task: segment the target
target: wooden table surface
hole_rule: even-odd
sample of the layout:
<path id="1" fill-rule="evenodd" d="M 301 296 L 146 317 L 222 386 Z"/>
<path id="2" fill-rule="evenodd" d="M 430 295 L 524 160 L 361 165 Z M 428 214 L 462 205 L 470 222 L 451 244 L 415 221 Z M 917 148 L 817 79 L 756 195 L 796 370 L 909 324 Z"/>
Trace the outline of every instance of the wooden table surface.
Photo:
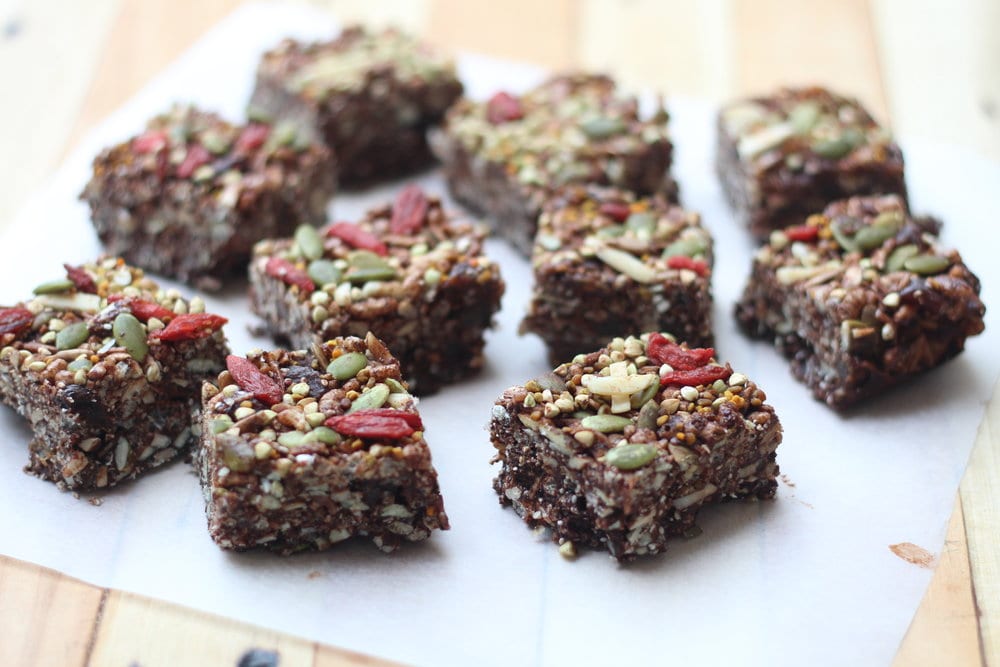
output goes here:
<path id="1" fill-rule="evenodd" d="M 857 96 L 900 135 L 946 140 L 1000 160 L 1000 2 L 989 0 L 943 3 L 896 0 L 709 0 L 696 3 L 683 0 L 380 0 L 312 0 L 346 22 L 393 23 L 420 33 L 438 45 L 559 67 L 578 66 L 610 71 L 626 84 L 716 100 L 796 82 L 821 82 Z M 7 223 L 32 189 L 39 186 L 86 131 L 129 98 L 212 25 L 240 4 L 235 0 L 0 0 L 0 85 L 8 102 L 0 108 L 0 141 L 5 157 L 0 166 L 0 226 Z M 128 593 L 95 587 L 28 563 L 0 556 L 0 665 L 233 665 L 249 647 L 278 651 L 281 665 L 376 665 L 382 661 Z M 1000 397 L 994 395 L 988 406 L 943 545 L 924 545 L 939 554 L 935 575 L 897 655 L 896 665 L 1000 665 Z"/>

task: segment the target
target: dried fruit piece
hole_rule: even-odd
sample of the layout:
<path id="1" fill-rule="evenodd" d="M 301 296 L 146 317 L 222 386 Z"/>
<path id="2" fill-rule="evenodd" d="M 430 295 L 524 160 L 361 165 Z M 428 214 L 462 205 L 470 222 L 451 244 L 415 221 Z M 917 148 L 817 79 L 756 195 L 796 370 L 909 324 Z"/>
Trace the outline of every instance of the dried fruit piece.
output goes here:
<path id="1" fill-rule="evenodd" d="M 229 321 L 224 317 L 209 313 L 195 313 L 193 314 L 176 315 L 164 329 L 153 333 L 152 337 L 169 342 L 192 340 L 209 336 Z"/>
<path id="2" fill-rule="evenodd" d="M 185 179 L 191 177 L 198 168 L 210 162 L 212 157 L 208 150 L 200 144 L 194 144 L 189 147 L 186 155 L 184 159 L 178 166 L 176 171 L 177 177 Z"/>
<path id="3" fill-rule="evenodd" d="M 226 360 L 226 367 L 235 382 L 244 390 L 251 393 L 257 399 L 269 405 L 273 405 L 282 401 L 283 395 L 282 384 L 262 372 L 257 365 L 247 358 L 235 355 L 227 355 Z"/>
<path id="4" fill-rule="evenodd" d="M 152 318 L 157 318 L 163 322 L 167 322 L 174 318 L 176 314 L 165 307 L 158 304 L 133 297 L 127 297 L 121 294 L 113 294 L 108 297 L 108 302 L 113 303 L 120 302 L 131 311 L 134 316 L 143 322 L 147 322 Z"/>
<path id="5" fill-rule="evenodd" d="M 494 94 L 488 101 L 486 107 L 486 118 L 491 124 L 496 125 L 507 122 L 521 119 L 524 115 L 524 111 L 519 99 L 503 91 Z"/>
<path id="6" fill-rule="evenodd" d="M 303 293 L 309 294 L 315 290 L 315 285 L 306 272 L 288 260 L 278 257 L 270 257 L 265 266 L 265 272 L 269 275 L 278 279 L 289 285 L 298 286 Z"/>
<path id="7" fill-rule="evenodd" d="M 351 414 L 357 414 L 362 413 L 371 416 L 376 416 L 396 418 L 404 420 L 409 425 L 415 429 L 423 430 L 424 427 L 420 415 L 414 412 L 407 412 L 390 408 L 375 408 L 373 409 L 360 410 Z"/>
<path id="8" fill-rule="evenodd" d="M 661 374 L 660 380 L 661 386 L 678 385 L 687 385 L 694 386 L 707 384 L 719 379 L 727 379 L 734 373 L 728 363 L 725 367 L 719 366 L 705 366 L 696 369 L 681 371 L 674 371 Z"/>
<path id="9" fill-rule="evenodd" d="M 368 438 L 395 439 L 404 438 L 412 434 L 415 430 L 403 415 L 408 414 L 401 412 L 397 415 L 387 415 L 379 410 L 362 410 L 349 414 L 331 417 L 325 421 L 325 425 L 344 435 Z"/>
<path id="10" fill-rule="evenodd" d="M 143 154 L 151 153 L 159 151 L 167 147 L 169 142 L 168 134 L 164 131 L 160 130 L 150 130 L 133 139 L 132 145 L 134 150 L 138 153 Z"/>
<path id="11" fill-rule="evenodd" d="M 420 231 L 423 226 L 429 206 L 429 202 L 424 192 L 417 185 L 408 185 L 398 195 L 393 206 L 392 215 L 390 222 L 390 229 L 394 234 L 411 235 Z"/>
<path id="12" fill-rule="evenodd" d="M 252 123 L 242 130 L 235 143 L 235 151 L 238 153 L 246 154 L 254 151 L 264 144 L 270 132 L 269 126 L 262 124 Z"/>
<path id="13" fill-rule="evenodd" d="M 67 278 L 75 285 L 77 292 L 92 293 L 97 293 L 97 289 L 96 284 L 93 278 L 87 271 L 82 268 L 72 266 L 68 264 L 63 264 L 67 274 Z"/>
<path id="14" fill-rule="evenodd" d="M 337 237 L 352 247 L 358 249 L 368 250 L 384 257 L 388 254 L 388 247 L 373 234 L 355 224 L 347 222 L 338 222 L 329 226 L 326 231 L 327 236 Z"/>
<path id="15" fill-rule="evenodd" d="M 624 202 L 604 202 L 598 208 L 598 212 L 609 217 L 620 223 L 625 221 L 629 216 L 631 212 L 630 206 Z"/>
<path id="16" fill-rule="evenodd" d="M 658 333 L 652 333 L 648 339 L 646 354 L 650 359 L 659 364 L 669 364 L 674 370 L 681 371 L 692 370 L 706 365 L 711 361 L 715 354 L 714 348 L 696 348 L 686 349 Z"/>
<path id="17" fill-rule="evenodd" d="M 809 242 L 815 241 L 818 238 L 819 230 L 818 226 L 806 225 L 799 225 L 786 228 L 784 232 L 787 238 L 792 241 Z"/>
<path id="18" fill-rule="evenodd" d="M 0 310 L 0 335 L 10 333 L 18 334 L 31 325 L 34 319 L 34 315 L 25 308 L 9 308 Z"/>
<path id="19" fill-rule="evenodd" d="M 708 271 L 708 266 L 705 261 L 691 258 L 683 255 L 675 255 L 667 258 L 667 264 L 668 268 L 680 270 L 685 269 L 690 270 L 702 277 L 706 276 Z"/>

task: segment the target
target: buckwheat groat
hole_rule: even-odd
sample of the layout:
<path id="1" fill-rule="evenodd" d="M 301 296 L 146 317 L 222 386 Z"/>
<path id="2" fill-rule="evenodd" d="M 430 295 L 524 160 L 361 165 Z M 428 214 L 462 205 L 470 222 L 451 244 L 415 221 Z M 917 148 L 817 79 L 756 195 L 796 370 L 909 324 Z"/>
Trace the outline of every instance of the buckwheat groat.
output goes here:
<path id="1" fill-rule="evenodd" d="M 102 489 L 138 476 L 186 451 L 197 435 L 200 383 L 223 369 L 228 347 L 221 328 L 226 318 L 204 312 L 200 298 L 187 302 L 172 290 L 164 292 L 139 269 L 127 266 L 122 259 L 111 258 L 80 266 L 66 266 L 67 278 L 37 286 L 34 299 L 0 311 L 0 398 L 28 420 L 34 432 L 27 471 L 72 491 Z"/>
<path id="2" fill-rule="evenodd" d="M 956 251 L 943 249 L 924 225 L 906 215 L 904 202 L 895 196 L 854 198 L 829 205 L 822 214 L 812 215 L 803 224 L 772 233 L 770 242 L 758 250 L 747 286 L 736 308 L 737 321 L 748 335 L 773 340 L 779 351 L 791 360 L 793 375 L 808 386 L 816 398 L 839 409 L 883 393 L 886 388 L 945 362 L 963 350 L 966 338 L 983 331 L 984 304 L 979 299 L 980 284 Z"/>
<path id="3" fill-rule="evenodd" d="M 313 135 L 322 139 L 336 153 L 340 184 L 347 186 L 359 186 L 400 176 L 428 167 L 434 161 L 425 139 L 427 129 L 439 123 L 450 104 L 463 93 L 452 61 L 409 35 L 392 28 L 374 33 L 357 26 L 348 28 L 334 41 L 306 44 L 288 39 L 262 57 L 248 114 L 267 119 L 291 119 L 309 128 Z"/>
<path id="4" fill-rule="evenodd" d="M 770 231 L 797 224 L 832 201 L 856 195 L 897 194 L 906 198 L 902 152 L 899 147 L 858 102 L 818 87 L 781 89 L 774 95 L 739 101 L 723 108 L 719 115 L 717 169 L 724 191 L 738 218 L 760 240 L 766 239 Z"/>
<path id="5" fill-rule="evenodd" d="M 252 308 L 272 334 L 298 348 L 342 335 L 362 336 L 371 331 L 390 347 L 415 392 L 425 394 L 478 371 L 483 365 L 484 330 L 489 327 L 505 287 L 497 266 L 482 254 L 483 230 L 469 222 L 449 220 L 436 198 L 428 198 L 418 187 L 410 186 L 401 191 L 394 203 L 372 210 L 359 223 L 337 222 L 318 231 L 302 226 L 293 239 L 263 241 L 256 246 L 250 270 Z"/>
<path id="6" fill-rule="evenodd" d="M 422 423 L 413 399 L 400 379 L 399 364 L 377 338 L 370 334 L 365 338 L 338 338 L 314 346 L 311 351 L 257 351 L 245 357 L 230 356 L 216 383 L 204 383 L 201 445 L 195 456 L 206 501 L 209 534 L 220 547 L 240 550 L 262 547 L 285 553 L 309 549 L 322 549 L 353 536 L 369 536 L 382 551 L 393 551 L 401 542 L 427 539 L 431 530 L 449 528 Z"/>
<path id="7" fill-rule="evenodd" d="M 511 505 L 530 527 L 546 527 L 564 555 L 572 556 L 579 545 L 608 550 L 619 562 L 665 550 L 669 538 L 691 530 L 701 505 L 721 499 L 774 497 L 778 470 L 774 453 L 782 438 L 781 426 L 763 392 L 748 377 L 713 362 L 714 350 L 678 345 L 665 335 L 654 333 L 639 337 L 615 338 L 608 347 L 575 357 L 547 375 L 506 390 L 495 404 L 489 429 L 501 469 L 494 483 L 502 505 Z"/>
<path id="8" fill-rule="evenodd" d="M 537 221 L 545 197 L 555 188 L 576 182 L 615 186 L 641 194 L 663 193 L 674 201 L 677 187 L 669 174 L 672 152 L 667 126 L 668 116 L 661 106 L 649 120 L 640 116 L 636 99 L 620 95 L 613 80 L 598 75 L 568 74 L 556 76 L 519 98 L 500 91 L 483 104 L 462 98 L 448 112 L 443 129 L 431 136 L 432 147 L 443 163 L 452 196 L 479 213 L 489 216 L 495 232 L 513 243 L 525 256 L 530 254 Z"/>
<path id="9" fill-rule="evenodd" d="M 626 191 L 598 187 L 571 186 L 549 201 L 540 219 L 532 257 L 535 282 L 532 301 L 520 330 L 535 332 L 548 343 L 552 363 L 603 346 L 614 337 L 645 330 L 668 330 L 692 345 L 712 345 L 710 276 L 712 259 L 712 238 L 700 224 L 699 216 L 668 203 L 663 196 L 640 198 Z"/>
<path id="10" fill-rule="evenodd" d="M 186 107 L 178 107 L 152 120 L 143 134 L 102 152 L 94 161 L 92 178 L 80 197 L 89 204 L 97 233 L 108 251 L 148 270 L 208 289 L 218 289 L 226 278 L 244 274 L 253 243 L 261 239 L 291 233 L 299 223 L 320 224 L 326 220 L 325 210 L 335 188 L 331 153 L 323 146 L 309 143 L 303 130 L 290 121 L 273 126 L 254 124 L 243 127 L 233 126 L 213 114 Z"/>

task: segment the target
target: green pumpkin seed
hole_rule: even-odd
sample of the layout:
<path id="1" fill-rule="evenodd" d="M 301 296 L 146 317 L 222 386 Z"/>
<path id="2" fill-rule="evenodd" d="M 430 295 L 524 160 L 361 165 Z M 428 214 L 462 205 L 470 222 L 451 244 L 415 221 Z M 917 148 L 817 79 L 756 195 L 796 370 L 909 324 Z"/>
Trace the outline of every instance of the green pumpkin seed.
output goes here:
<path id="1" fill-rule="evenodd" d="M 112 332 L 117 345 L 124 347 L 131 356 L 138 361 L 144 360 L 148 351 L 148 346 L 145 327 L 131 313 L 120 313 L 115 319 L 112 326 Z"/>
<path id="2" fill-rule="evenodd" d="M 923 275 L 933 275 L 941 273 L 951 265 L 951 261 L 946 257 L 924 254 L 912 257 L 906 260 L 903 266 L 906 270 Z"/>
<path id="3" fill-rule="evenodd" d="M 655 401 L 651 400 L 643 405 L 639 412 L 637 419 L 637 428 L 656 429 L 660 411 L 659 404 Z"/>
<path id="4" fill-rule="evenodd" d="M 400 393 L 407 394 L 409 393 L 402 383 L 392 378 L 386 378 L 385 383 L 390 389 L 390 394 L 395 394 Z"/>
<path id="5" fill-rule="evenodd" d="M 85 357 L 81 357 L 71 362 L 67 365 L 67 370 L 74 371 L 80 371 L 78 370 L 89 371 L 93 367 L 93 363 Z"/>
<path id="6" fill-rule="evenodd" d="M 68 279 L 60 279 L 43 283 L 34 288 L 33 293 L 36 295 L 51 294 L 67 292 L 74 288 L 74 283 Z"/>
<path id="7" fill-rule="evenodd" d="M 830 229 L 834 238 L 841 247 L 847 252 L 853 252 L 858 250 L 858 247 L 854 240 L 854 237 L 847 232 L 844 228 L 843 221 L 836 219 L 830 224 Z"/>
<path id="8" fill-rule="evenodd" d="M 562 246 L 562 242 L 557 236 L 541 233 L 536 236 L 536 241 L 544 250 L 551 251 L 558 251 Z"/>
<path id="9" fill-rule="evenodd" d="M 788 117 L 788 121 L 798 134 L 806 134 L 812 130 L 820 119 L 821 113 L 821 108 L 817 103 L 810 101 L 805 101 L 798 104 L 790 110 Z"/>
<path id="10" fill-rule="evenodd" d="M 304 255 L 307 259 L 314 260 L 321 258 L 324 252 L 323 242 L 321 237 L 315 227 L 307 224 L 303 224 L 296 228 L 294 235 L 295 240 Z"/>
<path id="11" fill-rule="evenodd" d="M 282 121 L 274 125 L 268 139 L 268 146 L 272 149 L 283 146 L 292 145 L 296 140 L 298 132 L 296 124 L 290 121 Z"/>
<path id="12" fill-rule="evenodd" d="M 885 272 L 893 272 L 902 270 L 906 261 L 911 258 L 916 256 L 919 252 L 918 246 L 911 244 L 905 244 L 897 247 L 891 252 L 886 260 L 885 267 Z"/>
<path id="13" fill-rule="evenodd" d="M 231 141 L 229 137 L 220 132 L 209 130 L 202 133 L 200 140 L 201 144 L 212 154 L 219 155 L 226 153 L 229 149 L 231 145 Z"/>
<path id="14" fill-rule="evenodd" d="M 306 444 L 306 434 L 300 431 L 289 431 L 278 436 L 277 442 L 281 445 L 290 448 L 294 448 Z"/>
<path id="15" fill-rule="evenodd" d="M 667 258 L 675 256 L 682 256 L 693 257 L 704 253 L 707 249 L 704 241 L 697 237 L 689 237 L 687 238 L 679 239 L 668 245 L 662 254 L 663 258 Z"/>
<path id="16" fill-rule="evenodd" d="M 632 470 L 641 468 L 656 458 L 657 450 L 652 444 L 626 444 L 610 449 L 605 455 L 605 463 L 613 466 L 621 470 Z"/>
<path id="17" fill-rule="evenodd" d="M 356 250 L 348 253 L 347 260 L 349 266 L 357 268 L 380 268 L 386 266 L 386 263 L 382 257 L 373 252 L 365 250 Z"/>
<path id="18" fill-rule="evenodd" d="M 273 122 L 274 118 L 271 112 L 259 106 L 251 104 L 247 108 L 247 117 L 249 121 L 269 124 Z"/>
<path id="19" fill-rule="evenodd" d="M 346 276 L 347 280 L 353 284 L 362 284 L 371 281 L 381 281 L 392 280 L 396 278 L 396 271 L 391 267 L 386 265 L 382 268 L 362 268 L 349 270 Z"/>
<path id="20" fill-rule="evenodd" d="M 625 131 L 626 127 L 624 122 L 620 119 L 607 117 L 598 117 L 587 121 L 581 124 L 582 131 L 592 140 L 602 140 L 621 133 Z"/>
<path id="21" fill-rule="evenodd" d="M 252 467 L 254 459 L 254 453 L 249 444 L 241 441 L 226 443 L 223 447 L 223 461 L 228 468 L 234 472 L 248 472 Z"/>
<path id="22" fill-rule="evenodd" d="M 330 428 L 325 426 L 317 426 L 308 434 L 308 439 L 327 444 L 336 444 L 341 441 L 341 437 L 337 432 Z"/>
<path id="23" fill-rule="evenodd" d="M 621 432 L 625 427 L 631 423 L 631 419 L 617 415 L 603 414 L 597 415 L 590 415 L 581 420 L 581 426 L 587 429 L 603 433 L 614 433 Z"/>
<path id="24" fill-rule="evenodd" d="M 225 431 L 232 427 L 234 423 L 230 417 L 226 415 L 222 415 L 212 420 L 211 427 L 212 433 L 216 435 Z"/>
<path id="25" fill-rule="evenodd" d="M 891 222 L 881 222 L 877 219 L 871 225 L 860 229 L 854 236 L 854 242 L 861 250 L 866 251 L 871 250 L 882 245 L 885 241 L 895 236 L 899 229 L 897 225 Z"/>
<path id="26" fill-rule="evenodd" d="M 645 233 L 651 235 L 656 228 L 657 218 L 654 214 L 640 212 L 638 213 L 632 213 L 626 220 L 624 224 L 627 229 L 638 234 Z"/>
<path id="27" fill-rule="evenodd" d="M 63 350 L 75 348 L 85 342 L 89 336 L 89 329 L 85 322 L 80 321 L 69 325 L 58 332 L 56 336 L 56 349 Z"/>
<path id="28" fill-rule="evenodd" d="M 326 369 L 336 380 L 344 381 L 353 378 L 367 365 L 367 358 L 364 354 L 357 352 L 350 352 L 339 357 L 330 362 Z"/>
<path id="29" fill-rule="evenodd" d="M 355 399 L 347 413 L 352 413 L 360 410 L 375 409 L 382 407 L 385 403 L 389 396 L 390 390 L 387 385 L 381 383 L 374 386 Z"/>
<path id="30" fill-rule="evenodd" d="M 310 279 L 320 286 L 339 283 L 342 276 L 342 272 L 332 260 L 322 259 L 315 259 L 308 264 L 307 273 Z"/>
<path id="31" fill-rule="evenodd" d="M 633 395 L 630 399 L 631 406 L 634 408 L 638 408 L 643 405 L 652 400 L 654 396 L 658 393 L 660 387 L 659 383 L 655 382 L 648 386 L 637 395 Z"/>
<path id="32" fill-rule="evenodd" d="M 622 225 L 610 225 L 599 229 L 596 233 L 597 236 L 603 238 L 616 238 L 622 236 L 625 231 L 625 227 Z"/>
<path id="33" fill-rule="evenodd" d="M 839 159 L 845 156 L 858 146 L 864 142 L 864 136 L 862 132 L 855 128 L 847 128 L 837 137 L 826 139 L 819 139 L 811 144 L 811 149 L 819 156 L 829 159 Z"/>

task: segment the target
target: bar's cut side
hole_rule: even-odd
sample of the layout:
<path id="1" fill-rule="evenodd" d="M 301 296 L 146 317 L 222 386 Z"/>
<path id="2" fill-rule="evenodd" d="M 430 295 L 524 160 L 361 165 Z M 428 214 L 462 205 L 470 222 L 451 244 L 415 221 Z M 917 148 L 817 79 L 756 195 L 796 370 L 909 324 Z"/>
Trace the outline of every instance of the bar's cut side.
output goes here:
<path id="1" fill-rule="evenodd" d="M 666 335 L 656 333 L 614 339 L 607 348 L 574 357 L 547 375 L 506 390 L 494 406 L 489 429 L 501 468 L 494 484 L 502 505 L 510 505 L 530 527 L 546 527 L 564 555 L 573 555 L 579 546 L 607 549 L 619 562 L 664 551 L 670 538 L 691 531 L 700 507 L 721 499 L 770 498 L 775 492 L 778 469 L 774 455 L 782 434 L 780 424 L 762 389 L 744 375 L 713 361 L 714 350 L 679 345 Z"/>
<path id="2" fill-rule="evenodd" d="M 641 194 L 661 193 L 676 201 L 676 184 L 669 174 L 673 150 L 668 131 L 668 116 L 662 106 L 649 118 L 641 116 L 636 98 L 622 95 L 609 77 L 584 74 L 558 75 L 520 97 L 499 91 L 485 103 L 462 99 L 449 110 L 443 128 L 431 134 L 432 147 L 443 163 L 452 196 L 473 210 L 488 217 L 496 233 L 513 243 L 525 256 L 530 255 L 538 216 L 545 197 L 558 187 L 576 182 L 615 186 Z"/>
<path id="3" fill-rule="evenodd" d="M 498 309 L 504 289 L 498 266 L 482 254 L 483 229 L 466 221 L 449 219 L 437 198 L 428 197 L 414 185 L 402 190 L 393 204 L 373 209 L 359 223 L 339 222 L 318 230 L 302 226 L 292 239 L 270 240 L 257 244 L 250 270 L 252 311 L 262 317 L 269 332 L 297 349 L 343 335 L 364 336 L 369 330 L 384 341 L 401 363 L 402 371 L 416 393 L 426 394 L 479 371 L 483 364 L 484 333 Z"/>
<path id="4" fill-rule="evenodd" d="M 118 258 L 107 258 L 92 264 L 66 267 L 67 277 L 37 286 L 33 299 L 0 311 L 0 398 L 29 421 L 33 432 L 27 471 L 69 490 L 100 490 L 136 477 L 186 452 L 198 435 L 200 382 L 222 370 L 228 347 L 221 329 L 226 319 L 206 312 L 200 299 L 185 300 L 174 290 L 164 291 L 137 269 Z"/>
<path id="5" fill-rule="evenodd" d="M 290 119 L 323 141 L 336 153 L 339 181 L 345 187 L 355 187 L 399 177 L 430 166 L 434 160 L 425 140 L 427 129 L 440 123 L 448 106 L 463 93 L 452 60 L 408 34 L 395 29 L 371 31 L 356 26 L 348 28 L 335 40 L 308 44 L 289 39 L 265 54 L 260 63 L 248 115 L 270 122 Z"/>
<path id="6" fill-rule="evenodd" d="M 668 330 L 694 346 L 712 345 L 713 337 L 711 325 L 712 299 L 710 289 L 712 258 L 712 238 L 701 225 L 699 216 L 667 202 L 662 196 L 639 198 L 628 191 L 590 186 L 571 186 L 560 191 L 547 205 L 540 219 L 532 257 L 535 284 L 529 310 L 520 330 L 537 333 L 547 344 L 553 364 L 607 344 L 613 338 L 637 331 Z"/>
<path id="7" fill-rule="evenodd" d="M 724 192 L 738 219 L 760 240 L 765 240 L 771 231 L 800 223 L 807 216 L 820 210 L 832 201 L 858 195 L 897 194 L 905 200 L 906 192 L 902 152 L 890 136 L 857 101 L 818 87 L 782 89 L 772 95 L 738 101 L 723 108 L 719 116 L 716 167 Z"/>
<path id="8" fill-rule="evenodd" d="M 830 204 L 823 213 L 810 216 L 804 223 L 772 234 L 769 242 L 757 252 L 750 277 L 736 311 L 737 320 L 747 335 L 773 341 L 780 352 L 790 359 L 794 376 L 808 386 L 816 398 L 838 409 L 882 395 L 885 389 L 941 364 L 960 353 L 968 337 L 983 332 L 985 307 L 979 297 L 980 282 L 963 262 L 958 252 L 943 248 L 922 221 L 908 217 L 903 201 L 896 196 L 855 198 Z"/>
<path id="9" fill-rule="evenodd" d="M 93 224 L 107 251 L 121 256 L 136 266 L 207 289 L 217 289 L 234 276 L 244 276 L 252 245 L 260 239 L 290 234 L 301 223 L 317 225 L 326 221 L 326 207 L 335 190 L 332 155 L 324 146 L 310 142 L 306 132 L 291 121 L 272 126 L 255 123 L 242 127 L 231 125 L 214 114 L 179 105 L 169 112 L 151 120 L 144 134 L 102 152 L 94 160 L 92 177 L 80 197 L 90 206 Z"/>
<path id="10" fill-rule="evenodd" d="M 332 339 L 307 351 L 255 351 L 245 357 L 231 356 L 216 382 L 204 383 L 202 441 L 195 458 L 206 502 L 209 534 L 220 547 L 238 550 L 265 548 L 283 553 L 323 549 L 354 536 L 368 536 L 382 551 L 392 551 L 404 542 L 426 539 L 432 530 L 449 528 L 422 423 L 413 398 L 400 378 L 398 363 L 380 341 L 369 334 L 364 340 L 352 337 Z"/>

